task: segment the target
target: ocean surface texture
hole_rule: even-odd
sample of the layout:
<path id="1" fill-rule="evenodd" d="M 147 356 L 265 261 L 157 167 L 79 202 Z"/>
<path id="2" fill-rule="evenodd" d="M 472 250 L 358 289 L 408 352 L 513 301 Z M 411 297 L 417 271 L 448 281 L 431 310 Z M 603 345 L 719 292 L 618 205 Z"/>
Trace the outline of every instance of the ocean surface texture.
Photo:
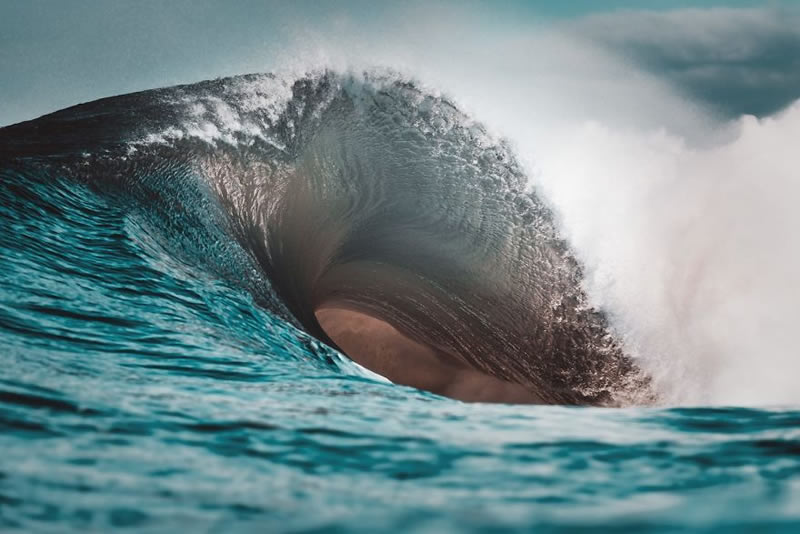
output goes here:
<path id="1" fill-rule="evenodd" d="M 800 410 L 786 408 L 666 407 L 653 384 L 630 363 L 607 334 L 604 316 L 585 305 L 578 266 L 555 233 L 549 209 L 529 187 L 512 151 L 444 99 L 388 74 L 345 76 L 324 73 L 297 80 L 250 76 L 106 99 L 0 130 L 0 531 L 23 532 L 455 532 L 613 532 L 800 532 Z M 312 314 L 317 306 L 334 301 L 360 307 L 493 376 L 524 385 L 546 405 L 467 403 L 390 382 L 358 365 L 325 343 Z"/>

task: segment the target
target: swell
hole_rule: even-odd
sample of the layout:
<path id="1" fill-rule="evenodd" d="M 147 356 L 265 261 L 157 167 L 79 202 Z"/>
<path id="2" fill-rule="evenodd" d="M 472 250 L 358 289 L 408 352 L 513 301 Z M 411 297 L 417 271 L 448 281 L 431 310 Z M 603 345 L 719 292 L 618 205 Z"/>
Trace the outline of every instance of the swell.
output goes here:
<path id="1" fill-rule="evenodd" d="M 393 363 L 397 381 L 421 387 L 427 372 L 468 376 L 478 384 L 464 398 L 552 403 L 617 405 L 652 400 L 647 377 L 632 363 L 610 333 L 604 316 L 590 306 L 581 288 L 582 271 L 556 230 L 550 210 L 534 191 L 526 190 L 527 177 L 510 149 L 445 98 L 424 91 L 411 82 L 393 74 L 342 75 L 326 72 L 292 80 L 257 74 L 120 96 L 85 104 L 0 130 L 0 160 L 5 167 L 55 168 L 147 215 L 179 254 L 245 286 L 263 307 L 335 348 L 338 343 L 318 321 L 320 310 L 347 310 L 389 325 L 371 329 L 398 346 L 401 337 L 420 349 L 402 349 L 409 359 Z M 448 394 L 448 379 L 429 390 Z M 238 253 L 247 261 L 230 261 Z"/>

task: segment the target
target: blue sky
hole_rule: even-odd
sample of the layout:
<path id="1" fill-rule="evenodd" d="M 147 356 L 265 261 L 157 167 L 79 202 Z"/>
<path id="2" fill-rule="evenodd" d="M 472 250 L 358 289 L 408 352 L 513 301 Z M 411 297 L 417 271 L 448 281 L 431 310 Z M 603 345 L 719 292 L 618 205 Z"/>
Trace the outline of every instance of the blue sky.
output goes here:
<path id="1" fill-rule="evenodd" d="M 289 41 L 305 31 L 331 31 L 329 21 L 346 16 L 351 28 L 364 27 L 378 35 L 401 20 L 410 5 L 373 2 L 301 2 L 294 4 L 248 0 L 225 2 L 173 0 L 169 2 L 157 1 L 74 0 L 69 2 L 36 0 L 0 3 L 0 124 L 14 123 L 84 101 L 132 91 L 235 74 L 271 70 Z M 718 28 L 713 19 L 736 18 L 729 9 L 706 18 L 704 24 L 714 26 L 715 41 L 709 42 L 705 31 L 690 14 L 671 19 L 667 24 L 653 23 L 656 39 L 633 32 L 639 20 L 631 16 L 632 11 L 661 13 L 699 6 L 705 9 L 725 7 L 749 13 L 759 9 L 786 10 L 800 2 L 713 1 L 705 2 L 676 0 L 616 1 L 576 0 L 568 2 L 539 1 L 503 2 L 442 3 L 434 16 L 445 17 L 449 8 L 485 18 L 486 24 L 535 31 L 543 26 L 562 26 L 598 42 L 598 46 L 611 47 L 683 85 L 687 91 L 713 101 L 727 113 L 769 113 L 800 94 L 800 66 L 794 58 L 800 56 L 800 31 L 754 21 L 749 51 L 735 58 L 720 58 L 719 50 L 737 43 L 748 20 L 740 21 L 728 30 Z M 669 38 L 680 33 L 687 26 L 693 26 L 697 47 L 687 49 L 686 44 Z M 698 70 L 699 63 L 720 67 Z M 425 4 L 416 3 L 416 17 Z M 715 93 L 727 87 L 727 93 L 721 97 Z M 763 87 L 752 78 L 765 79 Z"/>

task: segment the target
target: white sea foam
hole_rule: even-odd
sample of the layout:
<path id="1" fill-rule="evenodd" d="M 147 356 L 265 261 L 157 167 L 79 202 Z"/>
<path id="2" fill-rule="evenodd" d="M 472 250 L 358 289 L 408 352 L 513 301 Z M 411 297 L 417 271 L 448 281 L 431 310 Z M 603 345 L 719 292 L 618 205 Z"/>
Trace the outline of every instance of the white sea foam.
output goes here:
<path id="1" fill-rule="evenodd" d="M 797 275 L 800 265 L 800 212 L 795 205 L 800 197 L 799 157 L 795 147 L 800 135 L 800 102 L 777 116 L 761 120 L 746 116 L 734 122 L 736 134 L 732 141 L 710 148 L 696 148 L 679 136 L 662 132 L 620 131 L 592 121 L 558 135 L 541 155 L 541 175 L 549 196 L 562 215 L 564 229 L 587 268 L 587 287 L 595 302 L 613 314 L 615 324 L 631 351 L 640 356 L 662 381 L 672 399 L 682 402 L 745 403 L 791 403 L 800 400 L 795 376 L 800 367 L 794 335 L 800 291 Z"/>

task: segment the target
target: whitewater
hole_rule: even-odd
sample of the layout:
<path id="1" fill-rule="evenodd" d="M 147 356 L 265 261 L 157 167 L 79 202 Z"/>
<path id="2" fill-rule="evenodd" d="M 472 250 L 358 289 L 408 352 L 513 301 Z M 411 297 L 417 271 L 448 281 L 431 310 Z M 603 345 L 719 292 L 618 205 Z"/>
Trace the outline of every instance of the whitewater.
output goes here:
<path id="1" fill-rule="evenodd" d="M 336 20 L 335 29 L 301 31 L 265 73 L 239 75 L 100 99 L 0 129 L 0 482 L 0 526 L 7 531 L 359 531 L 587 531 L 602 523 L 607 531 L 794 532 L 800 524 L 800 420 L 795 338 L 800 254 L 796 139 L 800 136 L 800 100 L 768 116 L 726 116 L 619 55 L 584 40 L 579 27 L 514 34 L 459 14 L 436 24 L 428 11 L 380 38 Z M 455 39 L 467 27 L 475 39 Z"/>

